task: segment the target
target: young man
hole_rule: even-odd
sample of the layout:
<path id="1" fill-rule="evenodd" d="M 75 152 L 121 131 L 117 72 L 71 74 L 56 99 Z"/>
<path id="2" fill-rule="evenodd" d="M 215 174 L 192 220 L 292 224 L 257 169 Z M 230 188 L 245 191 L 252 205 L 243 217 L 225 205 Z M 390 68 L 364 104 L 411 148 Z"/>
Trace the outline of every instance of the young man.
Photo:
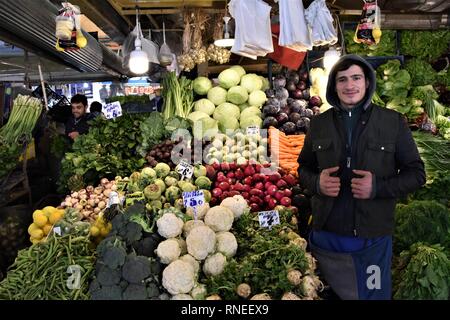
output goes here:
<path id="1" fill-rule="evenodd" d="M 375 73 L 371 66 L 363 59 L 354 55 L 347 55 L 342 57 L 330 71 L 327 88 L 327 101 L 333 107 L 312 120 L 305 141 L 304 147 L 298 159 L 299 166 L 300 183 L 312 192 L 313 231 L 310 236 L 310 246 L 324 278 L 341 299 L 391 299 L 391 272 L 392 240 L 396 199 L 416 190 L 425 183 L 424 165 L 421 159 L 411 133 L 403 116 L 395 111 L 374 105 L 370 102 L 376 86 Z"/>
<path id="2" fill-rule="evenodd" d="M 71 101 L 72 115 L 66 124 L 66 135 L 73 140 L 74 140 L 81 134 L 87 133 L 89 129 L 88 121 L 91 120 L 91 116 L 85 112 L 88 104 L 86 96 L 79 94 L 77 94 L 72 97 Z"/>

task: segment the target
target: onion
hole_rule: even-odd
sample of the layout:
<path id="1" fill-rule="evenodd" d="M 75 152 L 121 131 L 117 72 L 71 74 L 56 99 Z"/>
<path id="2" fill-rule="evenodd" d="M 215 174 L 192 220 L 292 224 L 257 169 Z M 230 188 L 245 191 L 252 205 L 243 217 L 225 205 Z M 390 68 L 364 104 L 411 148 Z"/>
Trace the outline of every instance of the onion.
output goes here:
<path id="1" fill-rule="evenodd" d="M 96 187 L 94 190 L 95 194 L 99 195 L 102 194 L 103 190 L 103 188 L 101 187 Z"/>
<path id="2" fill-rule="evenodd" d="M 86 189 L 81 189 L 78 193 L 79 195 L 84 194 L 86 194 Z"/>
<path id="3" fill-rule="evenodd" d="M 94 199 L 90 199 L 89 201 L 88 199 L 88 205 L 92 207 L 96 206 L 94 205 L 96 204 Z"/>
<path id="4" fill-rule="evenodd" d="M 91 210 L 92 208 L 92 206 L 88 205 L 86 205 L 85 208 L 87 210 Z"/>
<path id="5" fill-rule="evenodd" d="M 82 194 L 81 196 L 80 194 L 80 198 L 79 196 L 80 200 L 87 200 L 87 194 Z"/>
<path id="6" fill-rule="evenodd" d="M 104 187 L 106 189 L 111 189 L 111 188 L 113 184 L 109 182 L 110 183 L 105 184 Z"/>
<path id="7" fill-rule="evenodd" d="M 78 192 L 73 192 L 71 195 L 71 197 L 76 198 L 78 198 Z"/>
<path id="8" fill-rule="evenodd" d="M 111 189 L 108 189 L 104 190 L 103 194 L 105 197 L 109 197 L 110 193 L 111 193 Z"/>
<path id="9" fill-rule="evenodd" d="M 79 204 L 74 207 L 75 209 L 80 211 L 83 210 L 83 206 Z"/>
<path id="10" fill-rule="evenodd" d="M 117 191 L 117 185 L 113 184 L 110 189 L 112 190 L 110 191 Z"/>
<path id="11" fill-rule="evenodd" d="M 101 200 L 97 198 L 94 200 L 96 206 L 100 201 Z"/>
<path id="12" fill-rule="evenodd" d="M 94 213 L 97 214 L 101 212 L 101 209 L 97 207 L 95 208 L 94 209 Z"/>
<path id="13" fill-rule="evenodd" d="M 106 205 L 105 201 L 100 201 L 97 205 L 98 208 L 102 209 L 106 207 Z"/>
<path id="14" fill-rule="evenodd" d="M 91 186 L 87 186 L 86 189 L 87 192 L 92 193 L 94 189 L 94 187 L 90 185 Z"/>
<path id="15" fill-rule="evenodd" d="M 106 178 L 102 178 L 100 182 L 103 187 L 105 185 L 110 181 Z"/>

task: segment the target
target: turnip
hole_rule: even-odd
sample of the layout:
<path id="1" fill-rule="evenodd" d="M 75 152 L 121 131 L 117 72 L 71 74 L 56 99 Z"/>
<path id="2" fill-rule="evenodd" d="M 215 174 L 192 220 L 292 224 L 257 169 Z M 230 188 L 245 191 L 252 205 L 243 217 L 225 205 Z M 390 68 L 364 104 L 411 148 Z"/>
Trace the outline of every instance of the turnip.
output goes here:
<path id="1" fill-rule="evenodd" d="M 247 298 L 249 297 L 251 293 L 251 289 L 250 285 L 249 285 L 245 283 L 242 283 L 237 287 L 236 292 L 238 295 L 239 296 L 246 299 Z"/>
<path id="2" fill-rule="evenodd" d="M 285 206 L 286 207 L 290 206 L 291 204 L 291 199 L 287 197 L 282 197 L 280 201 L 281 205 Z"/>
<path id="3" fill-rule="evenodd" d="M 295 286 L 297 286 L 301 284 L 302 278 L 302 273 L 298 270 L 290 270 L 287 275 L 287 278 L 290 283 Z"/>

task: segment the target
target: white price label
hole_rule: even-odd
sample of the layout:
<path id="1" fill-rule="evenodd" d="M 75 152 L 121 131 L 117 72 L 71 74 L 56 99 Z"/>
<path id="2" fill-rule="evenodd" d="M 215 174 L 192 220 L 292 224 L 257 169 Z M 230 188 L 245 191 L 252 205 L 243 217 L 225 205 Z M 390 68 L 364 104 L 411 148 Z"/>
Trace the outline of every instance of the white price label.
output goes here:
<path id="1" fill-rule="evenodd" d="M 260 133 L 260 128 L 257 126 L 250 126 L 248 127 L 247 128 L 247 135 L 259 135 Z"/>
<path id="2" fill-rule="evenodd" d="M 275 225 L 279 225 L 280 221 L 279 214 L 277 210 L 274 210 L 270 211 L 263 211 L 259 212 L 259 219 L 260 227 L 262 227 L 270 229 Z"/>
<path id="3" fill-rule="evenodd" d="M 61 236 L 61 228 L 59 227 L 54 227 L 53 230 L 54 233 L 60 236 Z"/>
<path id="4" fill-rule="evenodd" d="M 197 190 L 196 191 L 188 192 L 183 192 L 183 199 L 184 205 L 186 208 L 191 207 L 195 208 L 195 207 L 203 205 L 205 202 L 203 191 Z"/>
<path id="5" fill-rule="evenodd" d="M 122 110 L 120 102 L 116 101 L 102 106 L 102 113 L 105 115 L 106 119 L 113 119 L 122 116 Z"/>
<path id="6" fill-rule="evenodd" d="M 114 191 L 111 191 L 109 197 L 107 205 L 107 208 L 115 204 L 120 204 L 121 202 L 120 198 L 118 193 Z"/>
<path id="7" fill-rule="evenodd" d="M 178 164 L 177 168 L 177 172 L 184 178 L 190 179 L 192 176 L 194 171 L 194 167 L 183 160 Z"/>

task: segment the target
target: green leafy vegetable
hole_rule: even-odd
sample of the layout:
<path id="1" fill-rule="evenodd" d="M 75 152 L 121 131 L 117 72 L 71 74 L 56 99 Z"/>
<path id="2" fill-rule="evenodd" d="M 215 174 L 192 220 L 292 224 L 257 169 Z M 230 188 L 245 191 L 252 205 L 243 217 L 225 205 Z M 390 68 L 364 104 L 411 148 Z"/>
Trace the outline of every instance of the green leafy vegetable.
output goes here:
<path id="1" fill-rule="evenodd" d="M 440 175 L 446 171 L 450 171 L 450 141 L 447 141 L 442 138 L 438 136 L 434 136 L 428 133 L 418 131 L 414 131 L 413 134 L 416 143 L 421 157 L 425 164 L 426 174 L 427 172 L 427 178 L 432 178 Z"/>
<path id="2" fill-rule="evenodd" d="M 410 73 L 411 77 L 411 82 L 413 86 L 418 86 L 431 85 L 435 83 L 437 78 L 437 73 L 429 63 L 425 61 L 418 59 L 410 59 L 405 65 L 405 69 Z"/>
<path id="3" fill-rule="evenodd" d="M 422 31 L 405 31 L 407 30 L 401 32 L 401 54 L 408 55 L 429 61 L 432 61 L 439 57 L 447 50 L 450 39 L 450 30 Z"/>

